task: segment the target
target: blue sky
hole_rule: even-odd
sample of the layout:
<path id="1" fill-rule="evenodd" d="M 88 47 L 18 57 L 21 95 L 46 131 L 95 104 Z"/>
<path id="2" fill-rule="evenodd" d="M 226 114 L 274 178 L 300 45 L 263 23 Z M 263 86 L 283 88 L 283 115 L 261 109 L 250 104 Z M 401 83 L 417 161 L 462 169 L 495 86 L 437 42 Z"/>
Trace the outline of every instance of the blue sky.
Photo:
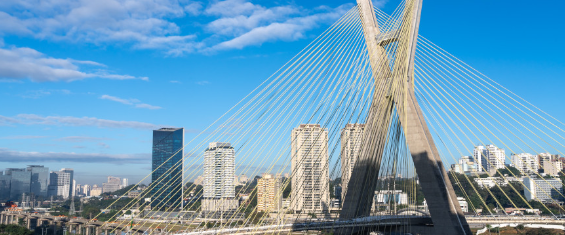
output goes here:
<path id="1" fill-rule="evenodd" d="M 0 168 L 23 167 L 28 164 L 43 164 L 54 170 L 65 167 L 74 168 L 78 183 L 99 184 L 109 175 L 131 178 L 129 182 L 136 182 L 150 173 L 151 130 L 163 126 L 180 126 L 186 128 L 186 139 L 191 139 L 280 67 L 338 18 L 353 6 L 354 1 L 264 1 L 231 0 L 223 1 L 161 0 L 127 0 L 69 1 L 10 0 L 0 2 L 0 122 Z M 530 1 L 457 1 L 437 0 L 424 2 L 420 30 L 422 35 L 560 120 L 565 120 L 565 112 L 561 104 L 565 73 L 565 66 L 562 24 L 565 18 L 560 11 L 565 4 L 559 1 L 534 4 Z M 386 12 L 392 12 L 399 2 L 390 0 L 374 2 Z"/>

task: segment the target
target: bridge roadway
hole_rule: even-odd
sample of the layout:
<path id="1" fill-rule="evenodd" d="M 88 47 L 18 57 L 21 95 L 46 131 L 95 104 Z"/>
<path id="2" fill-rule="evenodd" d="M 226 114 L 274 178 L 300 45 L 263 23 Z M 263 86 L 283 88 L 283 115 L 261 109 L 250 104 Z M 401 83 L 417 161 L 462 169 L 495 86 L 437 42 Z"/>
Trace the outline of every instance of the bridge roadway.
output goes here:
<path id="1" fill-rule="evenodd" d="M 356 228 L 354 229 L 365 228 L 392 227 L 419 225 L 431 225 L 431 218 L 427 216 L 372 216 L 370 217 L 359 218 L 355 219 L 342 221 L 333 221 L 293 223 L 274 225 L 267 225 L 251 227 L 218 229 L 209 229 L 175 234 L 178 235 L 216 234 L 264 234 L 286 232 L 295 232 L 313 230 L 326 230 L 340 228 Z"/>
<path id="2" fill-rule="evenodd" d="M 373 216 L 358 219 L 342 221 L 308 222 L 300 223 L 273 225 L 268 225 L 252 227 L 217 229 L 212 229 L 200 230 L 182 233 L 176 233 L 176 235 L 216 234 L 238 234 L 242 235 L 255 234 L 283 233 L 313 230 L 325 230 L 341 228 L 365 228 L 378 230 L 378 228 L 389 227 L 413 226 L 416 225 L 430 228 L 426 231 L 423 231 L 423 234 L 432 233 L 430 229 L 432 224 L 431 218 L 427 216 Z M 513 224 L 536 225 L 560 225 L 565 226 L 565 219 L 559 219 L 551 217 L 535 216 L 467 216 L 466 218 L 471 227 L 478 228 L 483 228 L 487 224 L 493 225 L 500 224 Z"/>
<path id="3" fill-rule="evenodd" d="M 252 227 L 198 230 L 182 233 L 177 233 L 178 235 L 215 234 L 258 234 L 287 232 L 296 232 L 312 230 L 333 230 L 339 228 L 349 228 L 364 229 L 367 231 L 378 231 L 385 228 L 387 232 L 392 228 L 401 228 L 407 226 L 418 227 L 410 231 L 421 231 L 422 234 L 430 233 L 430 229 L 433 229 L 431 218 L 426 215 L 383 215 L 340 221 L 323 221 L 315 222 L 303 221 L 299 222 L 274 225 L 264 225 Z M 154 232 L 160 232 L 160 229 L 143 228 L 136 226 L 131 228 L 118 224 L 88 221 L 88 220 L 76 218 L 71 219 L 64 217 L 43 215 L 32 213 L 4 211 L 0 213 L 0 224 L 18 224 L 18 220 L 23 220 L 29 229 L 33 229 L 42 225 L 48 225 L 55 229 L 57 226 L 66 227 L 71 231 L 84 231 L 84 234 L 96 235 L 113 230 L 135 232 L 133 233 L 142 234 Z M 502 224 L 545 225 L 558 225 L 565 226 L 565 219 L 561 219 L 545 216 L 467 216 L 466 219 L 472 228 L 483 228 L 487 224 L 493 225 Z"/>

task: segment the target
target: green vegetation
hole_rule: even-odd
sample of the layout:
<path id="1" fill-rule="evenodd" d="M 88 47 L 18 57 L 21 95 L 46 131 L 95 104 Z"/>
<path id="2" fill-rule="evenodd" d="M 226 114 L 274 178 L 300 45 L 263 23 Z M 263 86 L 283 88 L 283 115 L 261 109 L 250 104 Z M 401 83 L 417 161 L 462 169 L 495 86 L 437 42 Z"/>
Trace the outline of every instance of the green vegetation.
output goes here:
<path id="1" fill-rule="evenodd" d="M 544 206 L 543 204 L 537 201 L 529 201 L 526 203 L 524 195 L 524 189 L 522 184 L 516 182 L 512 182 L 505 186 L 496 186 L 488 189 L 486 188 L 480 188 L 478 184 L 473 179 L 478 177 L 466 176 L 462 174 L 454 173 L 448 173 L 454 190 L 457 196 L 466 198 L 470 211 L 474 208 L 479 209 L 484 209 L 483 214 L 487 214 L 489 209 L 492 211 L 496 208 L 500 209 L 512 207 L 523 208 L 530 208 L 529 204 L 534 209 L 538 209 L 545 215 L 560 214 L 560 207 L 557 205 L 548 204 Z M 509 167 L 510 171 L 514 172 L 517 168 Z M 505 169 L 500 171 L 502 173 L 509 171 Z M 488 208 L 485 207 L 485 202 Z"/>
<path id="2" fill-rule="evenodd" d="M 27 229 L 27 228 L 17 225 L 6 225 L 0 224 L 0 235 L 32 235 L 33 233 L 32 231 Z"/>
<path id="3" fill-rule="evenodd" d="M 495 177 L 500 177 L 502 174 L 502 176 L 506 175 L 509 177 L 521 177 L 520 169 L 519 171 L 517 168 L 509 166 L 507 166 L 507 167 L 503 169 L 499 169 L 495 175 Z"/>

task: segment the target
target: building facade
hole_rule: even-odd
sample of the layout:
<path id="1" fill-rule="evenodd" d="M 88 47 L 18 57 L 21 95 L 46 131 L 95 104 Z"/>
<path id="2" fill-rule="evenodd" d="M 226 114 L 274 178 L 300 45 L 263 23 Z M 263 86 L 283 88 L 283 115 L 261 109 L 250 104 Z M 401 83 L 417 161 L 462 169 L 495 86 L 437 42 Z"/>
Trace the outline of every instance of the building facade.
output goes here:
<path id="1" fill-rule="evenodd" d="M 279 211 L 282 207 L 282 194 L 281 189 L 282 179 L 272 174 L 263 174 L 262 178 L 258 179 L 257 188 L 257 211 L 264 212 L 274 212 Z"/>
<path id="2" fill-rule="evenodd" d="M 26 169 L 14 168 L 9 168 L 7 169 L 6 170 L 6 175 L 9 175 L 11 178 L 10 197 L 12 200 L 20 198 L 23 193 L 27 194 L 28 196 L 30 192 L 31 180 L 31 172 L 27 171 Z"/>
<path id="3" fill-rule="evenodd" d="M 4 200 L 8 200 L 10 198 L 11 180 L 11 176 L 7 175 L 4 175 L 4 172 L 0 172 L 0 199 L 6 201 Z"/>
<path id="4" fill-rule="evenodd" d="M 329 182 L 328 147 L 328 133 L 326 129 L 317 124 L 302 124 L 298 127 L 293 129 L 291 135 L 291 173 L 293 171 L 291 189 L 291 210 L 309 213 L 327 212 L 330 207 Z"/>
<path id="5" fill-rule="evenodd" d="M 341 138 L 341 179 L 342 189 L 340 198 L 345 198 L 345 193 L 347 192 L 347 188 L 353 170 L 357 159 L 360 153 L 361 149 L 363 133 L 365 128 L 365 124 L 348 124 L 342 129 Z"/>
<path id="6" fill-rule="evenodd" d="M 44 165 L 30 165 L 27 167 L 27 171 L 31 172 L 30 192 L 38 196 L 42 196 L 46 197 L 48 194 L 49 172 L 49 168 L 42 166 Z"/>
<path id="7" fill-rule="evenodd" d="M 90 185 L 85 185 L 83 186 L 82 187 L 82 192 L 84 195 L 85 196 L 92 196 L 90 195 L 91 187 Z"/>
<path id="8" fill-rule="evenodd" d="M 562 187 L 562 183 L 560 179 L 542 179 L 536 178 L 524 177 L 524 183 L 525 187 L 524 192 L 527 201 L 536 200 L 542 202 L 548 202 L 563 201 L 562 194 L 563 192 Z"/>
<path id="9" fill-rule="evenodd" d="M 73 169 L 68 168 L 64 168 L 59 171 L 52 171 L 50 174 L 50 182 L 48 186 L 48 194 L 51 196 L 60 196 L 64 199 L 69 199 L 73 194 L 73 189 L 74 173 Z"/>
<path id="10" fill-rule="evenodd" d="M 235 197 L 235 186 L 234 182 L 235 172 L 235 151 L 230 143 L 212 142 L 205 151 L 204 156 L 204 174 L 203 189 L 202 212 L 222 212 L 235 210 L 239 205 L 238 201 Z"/>
<path id="11" fill-rule="evenodd" d="M 109 176 L 108 175 L 107 183 L 103 183 L 103 193 L 114 192 L 122 188 L 122 181 L 119 177 Z"/>
<path id="12" fill-rule="evenodd" d="M 539 167 L 539 163 L 538 156 L 527 153 L 522 153 L 518 154 L 514 154 L 511 156 L 512 164 L 516 169 L 520 170 L 521 173 L 526 175 L 533 174 L 537 173 Z"/>
<path id="13" fill-rule="evenodd" d="M 479 187 L 483 188 L 486 187 L 491 188 L 497 186 L 505 186 L 509 184 L 511 182 L 522 183 L 522 178 L 508 177 L 487 177 L 485 178 L 474 178 L 473 180 L 477 183 Z"/>
<path id="14" fill-rule="evenodd" d="M 95 184 L 95 186 L 94 184 L 90 190 L 90 194 L 88 195 L 93 196 L 100 196 L 102 193 L 102 187 L 99 187 L 99 186 Z"/>
<path id="15" fill-rule="evenodd" d="M 151 205 L 154 210 L 163 210 L 170 207 L 178 208 L 182 206 L 182 200 L 183 164 L 184 128 L 162 128 L 153 132 L 152 159 L 152 171 L 151 196 Z"/>
<path id="16" fill-rule="evenodd" d="M 479 145 L 480 146 L 475 146 L 473 156 L 477 163 L 478 172 L 494 172 L 498 169 L 505 169 L 505 150 L 492 145 L 483 146 Z"/>

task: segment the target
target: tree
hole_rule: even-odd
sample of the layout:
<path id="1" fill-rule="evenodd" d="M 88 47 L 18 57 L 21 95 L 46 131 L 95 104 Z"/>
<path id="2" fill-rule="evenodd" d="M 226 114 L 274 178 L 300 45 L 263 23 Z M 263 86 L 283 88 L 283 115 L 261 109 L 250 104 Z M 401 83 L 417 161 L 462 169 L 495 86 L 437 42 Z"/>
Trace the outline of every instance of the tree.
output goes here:
<path id="1" fill-rule="evenodd" d="M 495 177 L 500 177 L 502 173 L 502 176 L 504 176 L 504 175 L 520 177 L 521 176 L 521 172 L 517 168 L 509 166 L 505 167 L 507 168 L 499 169 L 495 175 Z"/>
<path id="2" fill-rule="evenodd" d="M 27 228 L 21 226 L 15 225 L 9 224 L 11 225 L 6 225 L 0 224 L 0 235 L 32 235 L 33 233 L 32 231 L 27 229 Z"/>
<path id="3" fill-rule="evenodd" d="M 551 229 L 543 228 L 538 228 L 534 229 L 530 229 L 524 234 L 529 235 L 554 235 L 553 231 Z"/>

